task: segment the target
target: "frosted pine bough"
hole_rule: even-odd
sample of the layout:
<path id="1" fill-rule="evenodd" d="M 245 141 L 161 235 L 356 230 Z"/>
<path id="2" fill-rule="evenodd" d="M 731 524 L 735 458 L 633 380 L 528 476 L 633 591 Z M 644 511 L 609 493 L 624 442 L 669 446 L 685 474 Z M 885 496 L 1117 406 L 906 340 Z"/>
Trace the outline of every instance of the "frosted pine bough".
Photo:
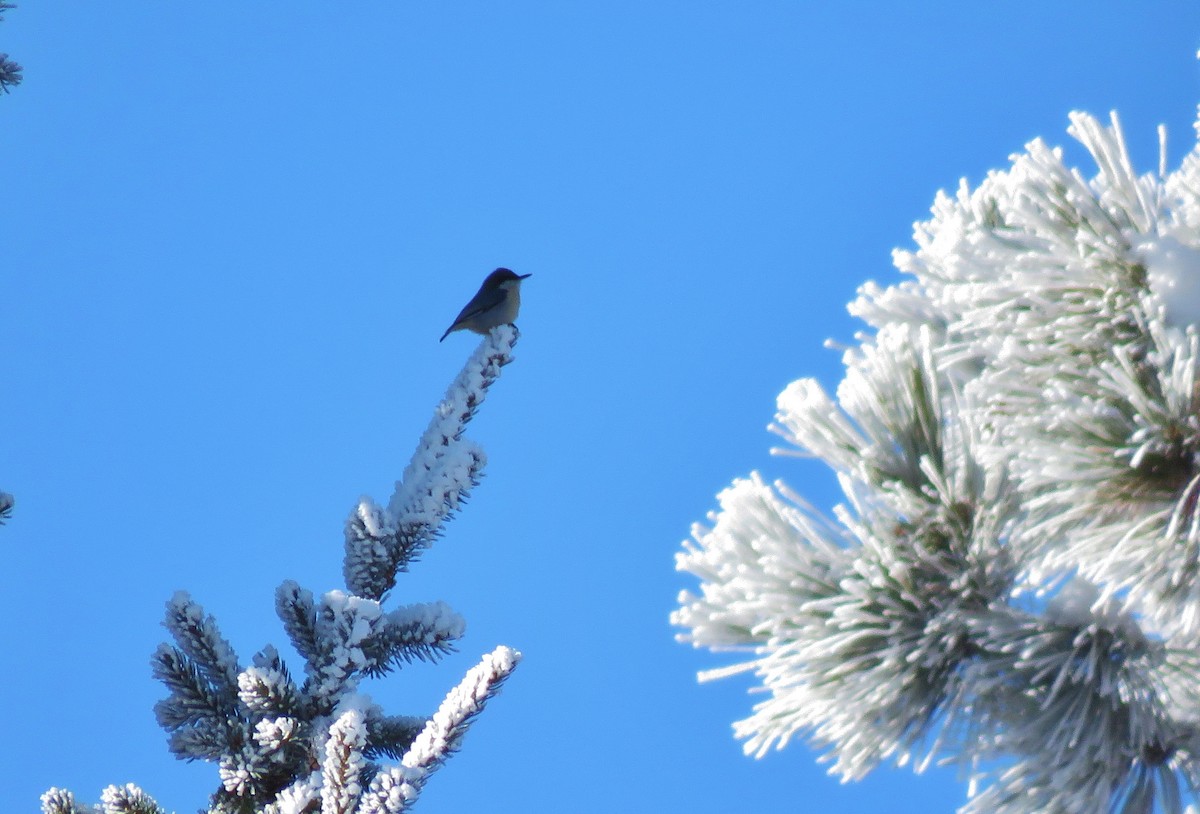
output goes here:
<path id="1" fill-rule="evenodd" d="M 275 648 L 267 646 L 245 667 L 210 616 L 184 591 L 168 602 L 165 623 L 176 644 L 161 645 L 151 661 L 155 676 L 167 686 L 170 695 L 154 708 L 159 722 L 169 732 L 169 749 L 180 759 L 217 763 L 221 784 L 210 800 L 209 814 L 397 814 L 410 810 L 431 774 L 459 747 L 466 730 L 518 663 L 521 654 L 503 645 L 483 656 L 430 717 L 388 715 L 359 689 L 362 679 L 383 675 L 415 660 L 435 661 L 452 650 L 465 631 L 464 619 L 443 602 L 413 604 L 385 612 L 383 605 L 401 573 L 429 547 L 478 482 L 486 459 L 482 449 L 462 435 L 510 356 L 518 335 L 515 326 L 500 326 L 482 341 L 444 397 L 386 507 L 362 497 L 346 523 L 344 573 L 348 591 L 334 590 L 319 598 L 289 580 L 276 590 L 275 608 L 293 645 L 303 660 L 304 679 L 296 680 Z M 98 808 L 80 805 L 69 791 L 53 788 L 42 797 L 43 814 L 163 814 L 164 810 L 136 785 L 108 787 Z"/>
<path id="2" fill-rule="evenodd" d="M 916 251 L 896 251 L 894 264 L 910 278 L 895 286 L 864 285 L 850 309 L 871 327 L 845 355 L 845 377 L 832 398 L 810 378 L 794 382 L 780 396 L 774 429 L 794 453 L 819 457 L 836 472 L 845 500 L 828 519 L 781 483 L 767 484 L 757 475 L 737 480 L 719 496 L 720 509 L 685 542 L 676 565 L 700 578 L 699 593 L 683 592 L 673 621 L 694 646 L 751 652 L 746 662 L 700 674 L 704 679 L 752 670 L 768 695 L 734 730 L 755 756 L 807 735 L 843 779 L 859 779 L 883 761 L 923 768 L 931 761 L 958 762 L 969 780 L 966 812 L 1177 812 L 1196 802 L 1200 775 L 1200 433 L 1197 330 L 1200 325 L 1200 147 L 1167 173 L 1164 147 L 1157 174 L 1135 174 L 1115 115 L 1109 127 L 1084 114 L 1072 114 L 1069 132 L 1089 150 L 1099 170 L 1091 179 L 1063 165 L 1062 152 L 1036 140 L 978 187 L 937 196 L 930 221 L 916 225 Z"/>

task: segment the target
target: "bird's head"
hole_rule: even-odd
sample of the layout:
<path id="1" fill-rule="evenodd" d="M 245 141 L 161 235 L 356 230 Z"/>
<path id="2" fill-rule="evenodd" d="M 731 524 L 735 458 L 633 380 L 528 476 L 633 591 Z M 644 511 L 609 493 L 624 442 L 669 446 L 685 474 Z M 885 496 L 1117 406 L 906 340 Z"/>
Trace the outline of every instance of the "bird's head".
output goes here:
<path id="1" fill-rule="evenodd" d="M 509 269 L 501 267 L 492 272 L 484 281 L 484 287 L 491 289 L 502 287 L 506 288 L 510 288 L 532 275 L 530 274 L 518 275 Z"/>

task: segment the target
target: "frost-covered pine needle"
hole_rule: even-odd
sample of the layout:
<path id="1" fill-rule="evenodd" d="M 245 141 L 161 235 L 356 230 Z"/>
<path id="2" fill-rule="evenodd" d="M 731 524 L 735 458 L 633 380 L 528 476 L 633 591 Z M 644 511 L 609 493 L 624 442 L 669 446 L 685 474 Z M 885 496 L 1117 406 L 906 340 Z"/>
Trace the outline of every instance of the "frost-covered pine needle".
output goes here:
<path id="1" fill-rule="evenodd" d="M 1157 173 L 1137 174 L 1115 114 L 1108 123 L 1075 112 L 1068 129 L 1096 161 L 1094 175 L 1064 165 L 1062 151 L 1038 139 L 979 185 L 937 195 L 930 219 L 915 226 L 915 249 L 894 252 L 895 265 L 909 278 L 892 287 L 865 283 L 850 310 L 871 327 L 845 355 L 846 374 L 832 398 L 815 380 L 796 381 L 781 394 L 773 427 L 796 452 L 824 460 L 842 485 L 843 501 L 827 518 L 780 482 L 771 486 L 754 474 L 719 495 L 720 509 L 685 542 L 676 566 L 700 579 L 699 592 L 683 591 L 674 619 L 683 641 L 715 650 L 743 649 L 746 661 L 702 672 L 703 679 L 752 670 L 767 695 L 734 730 L 755 756 L 800 734 L 820 749 L 844 778 L 859 778 L 883 761 L 924 767 L 930 760 L 957 761 L 970 779 L 968 811 L 1181 811 L 1196 800 L 1200 670 L 1200 388 L 1200 148 L 1169 173 L 1162 149 Z"/>

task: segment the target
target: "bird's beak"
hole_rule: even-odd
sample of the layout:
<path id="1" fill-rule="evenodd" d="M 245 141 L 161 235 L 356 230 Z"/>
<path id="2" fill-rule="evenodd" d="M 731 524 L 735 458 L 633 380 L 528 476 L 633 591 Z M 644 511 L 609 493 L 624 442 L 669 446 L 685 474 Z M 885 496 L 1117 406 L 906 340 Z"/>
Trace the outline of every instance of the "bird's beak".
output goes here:
<path id="1" fill-rule="evenodd" d="M 522 279 L 522 280 L 532 276 L 532 273 L 527 273 L 529 274 L 518 275 L 518 279 Z"/>

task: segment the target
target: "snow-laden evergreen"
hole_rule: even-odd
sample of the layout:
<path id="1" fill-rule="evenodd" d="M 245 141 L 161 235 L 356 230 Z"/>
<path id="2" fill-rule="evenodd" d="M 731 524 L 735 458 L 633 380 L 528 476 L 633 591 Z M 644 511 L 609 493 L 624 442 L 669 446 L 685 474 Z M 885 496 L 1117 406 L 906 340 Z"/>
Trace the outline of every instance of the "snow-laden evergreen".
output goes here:
<path id="1" fill-rule="evenodd" d="M 1119 125 L 1075 113 L 1068 132 L 1087 148 L 1099 169 L 1092 178 L 1064 165 L 1062 151 L 1037 140 L 978 186 L 936 196 L 931 219 L 915 227 L 916 250 L 894 252 L 895 265 L 909 277 L 893 287 L 866 283 L 849 309 L 871 327 L 844 356 L 845 376 L 832 397 L 812 378 L 794 382 L 779 397 L 773 428 L 795 453 L 821 458 L 836 474 L 845 499 L 828 518 L 781 482 L 768 484 L 756 473 L 724 490 L 708 524 L 695 526 L 676 564 L 700 579 L 699 592 L 683 591 L 673 618 L 682 640 L 715 650 L 746 650 L 748 660 L 700 674 L 707 679 L 750 670 L 767 693 L 734 731 L 753 755 L 806 736 L 843 779 L 859 779 L 883 761 L 923 768 L 932 760 L 958 762 L 968 779 L 966 812 L 1178 812 L 1196 802 L 1200 757 L 1200 398 L 1196 382 L 1200 320 L 1200 146 L 1168 173 L 1164 145 L 1157 173 L 1135 173 Z"/>
<path id="2" fill-rule="evenodd" d="M 15 498 L 10 494 L 0 491 L 0 526 L 8 519 L 11 518 L 13 506 L 15 505 Z"/>
<path id="3" fill-rule="evenodd" d="M 462 436 L 511 353 L 518 336 L 514 326 L 500 326 L 486 336 L 446 394 L 386 507 L 362 497 L 346 522 L 344 572 L 348 590 L 332 590 L 318 597 L 289 579 L 276 590 L 275 609 L 303 666 L 303 678 L 295 677 L 276 649 L 268 645 L 245 666 L 221 634 L 216 622 L 188 593 L 180 591 L 168 602 L 165 623 L 174 644 L 162 644 L 152 659 L 153 672 L 170 694 L 155 706 L 156 718 L 169 734 L 168 748 L 179 758 L 217 763 L 220 784 L 210 801 L 210 814 L 400 814 L 415 802 L 430 774 L 458 748 L 468 727 L 519 662 L 520 653 L 502 646 L 485 656 L 448 695 L 434 716 L 388 716 L 359 689 L 363 679 L 381 676 L 414 661 L 435 661 L 455 648 L 465 631 L 465 620 L 442 601 L 385 609 L 383 603 L 398 577 L 440 534 L 444 525 L 478 482 L 485 459 L 482 450 Z M 162 814 L 163 809 L 136 786 L 111 787 L 104 792 L 100 809 L 106 814 Z M 69 791 L 53 788 L 42 797 L 43 814 L 81 814 L 92 809 L 79 805 Z"/>
<path id="4" fill-rule="evenodd" d="M 14 61 L 8 58 L 8 54 L 0 52 L 0 92 L 9 93 L 11 88 L 19 84 L 23 80 L 22 67 Z M 2 21 L 4 12 L 15 7 L 13 3 L 0 0 L 0 21 Z"/>

